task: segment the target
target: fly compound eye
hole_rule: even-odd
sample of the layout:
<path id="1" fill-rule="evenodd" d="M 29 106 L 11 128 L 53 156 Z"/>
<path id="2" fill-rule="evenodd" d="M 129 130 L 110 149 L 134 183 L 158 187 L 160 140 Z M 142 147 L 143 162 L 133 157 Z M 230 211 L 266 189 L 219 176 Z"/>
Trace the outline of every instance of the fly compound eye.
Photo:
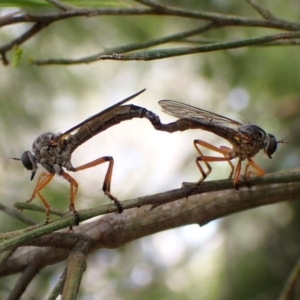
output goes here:
<path id="1" fill-rule="evenodd" d="M 265 136 L 265 132 L 263 130 L 259 130 L 258 133 L 258 134 L 260 138 L 264 138 Z"/>
<path id="2" fill-rule="evenodd" d="M 277 148 L 277 144 L 278 142 L 276 140 L 275 136 L 272 134 L 268 134 L 269 139 L 269 143 L 268 144 L 264 150 L 268 157 L 271 158 L 272 158 L 271 155 L 275 152 Z"/>
<path id="3" fill-rule="evenodd" d="M 28 170 L 33 170 L 34 166 L 32 155 L 29 151 L 25 151 L 25 153 L 24 151 L 21 157 L 21 161 L 24 167 Z"/>
<path id="4" fill-rule="evenodd" d="M 246 128 L 247 134 L 252 136 L 253 138 L 254 139 L 260 142 L 265 142 L 267 135 L 265 131 L 261 128 L 255 125 L 251 124 L 249 124 Z"/>

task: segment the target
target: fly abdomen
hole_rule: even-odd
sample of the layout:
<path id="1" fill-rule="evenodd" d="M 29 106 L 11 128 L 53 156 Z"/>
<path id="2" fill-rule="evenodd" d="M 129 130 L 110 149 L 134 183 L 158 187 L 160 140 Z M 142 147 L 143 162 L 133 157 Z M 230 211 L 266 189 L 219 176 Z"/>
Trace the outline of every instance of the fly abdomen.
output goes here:
<path id="1" fill-rule="evenodd" d="M 163 131 L 165 131 L 171 133 L 178 131 L 184 131 L 190 129 L 205 129 L 203 128 L 204 126 L 203 125 L 195 121 L 188 119 L 180 119 L 176 121 L 171 123 L 165 124 L 160 123 L 154 124 L 152 125 L 154 126 L 156 130 Z"/>
<path id="2" fill-rule="evenodd" d="M 72 151 L 92 137 L 105 130 L 124 121 L 133 119 L 134 118 L 147 118 L 152 124 L 154 127 L 157 122 L 160 123 L 158 116 L 144 108 L 138 106 L 132 105 L 122 105 L 124 106 L 119 106 L 99 116 L 92 119 L 81 126 L 72 136 L 72 140 L 76 142 L 72 146 L 73 150 Z"/>
<path id="3" fill-rule="evenodd" d="M 144 108 L 133 105 L 123 105 L 125 106 L 120 106 L 115 108 L 115 109 L 110 112 L 108 112 L 102 116 L 102 119 L 104 123 L 104 127 L 103 130 L 104 130 L 123 121 L 129 120 L 133 118 L 142 118 L 143 116 L 143 112 Z M 102 131 L 101 128 L 100 131 Z"/>

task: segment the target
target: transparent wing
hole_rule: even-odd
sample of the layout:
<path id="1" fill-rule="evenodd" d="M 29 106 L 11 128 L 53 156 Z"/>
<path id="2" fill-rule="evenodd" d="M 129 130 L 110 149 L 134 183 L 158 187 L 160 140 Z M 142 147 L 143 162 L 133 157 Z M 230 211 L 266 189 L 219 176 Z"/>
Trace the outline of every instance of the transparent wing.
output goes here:
<path id="1" fill-rule="evenodd" d="M 144 89 L 128 97 L 117 103 L 102 111 L 94 115 L 82 122 L 75 126 L 63 133 L 63 135 L 65 135 L 77 129 L 86 123 L 93 120 L 97 118 L 119 106 L 120 106 L 125 103 L 134 98 L 145 91 L 147 89 Z"/>
<path id="2" fill-rule="evenodd" d="M 145 91 L 147 89 L 144 89 L 124 99 L 117 103 L 98 113 L 92 116 L 80 123 L 66 131 L 59 136 L 57 140 L 64 139 L 65 137 L 66 136 L 71 133 L 74 132 L 87 123 L 95 119 L 100 117 L 110 111 L 119 106 L 120 106 L 125 103 L 134 98 Z"/>
<path id="3" fill-rule="evenodd" d="M 197 122 L 200 124 L 206 126 L 203 129 L 214 132 L 218 135 L 218 131 L 224 132 L 226 130 L 238 135 L 239 135 L 238 130 L 243 124 L 228 118 L 199 108 L 182 103 L 176 101 L 168 100 L 162 100 L 158 103 L 163 109 L 164 112 L 175 117 L 182 119 L 189 119 Z"/>

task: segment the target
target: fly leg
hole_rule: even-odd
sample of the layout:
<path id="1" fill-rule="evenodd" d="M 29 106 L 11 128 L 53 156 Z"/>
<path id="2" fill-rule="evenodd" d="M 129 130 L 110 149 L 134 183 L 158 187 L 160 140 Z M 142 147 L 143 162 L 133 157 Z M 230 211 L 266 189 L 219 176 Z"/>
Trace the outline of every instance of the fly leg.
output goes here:
<path id="1" fill-rule="evenodd" d="M 229 180 L 234 174 L 233 180 L 233 184 L 234 186 L 238 191 L 239 187 L 239 183 L 241 168 L 241 160 L 240 158 L 237 164 L 235 169 L 234 166 L 230 160 L 228 160 L 228 164 L 229 163 L 231 167 L 231 171 L 229 176 Z M 223 152 L 224 157 L 226 157 L 232 159 L 236 157 L 232 149 L 229 148 L 225 146 L 220 146 L 220 148 Z"/>
<path id="2" fill-rule="evenodd" d="M 241 169 L 241 159 L 239 159 L 234 173 L 233 184 L 238 191 L 239 188 L 239 181 Z"/>
<path id="3" fill-rule="evenodd" d="M 224 146 L 220 146 L 221 153 L 225 156 L 223 157 L 229 158 L 230 156 L 230 160 L 228 160 L 228 162 L 231 168 L 231 170 L 230 174 L 228 178 L 231 179 L 233 175 L 234 171 L 234 166 L 231 161 L 231 160 L 236 156 L 232 157 L 233 153 L 232 149 L 231 149 L 228 147 Z"/>
<path id="4" fill-rule="evenodd" d="M 265 174 L 264 170 L 261 169 L 252 159 L 248 158 L 248 162 L 245 168 L 245 171 L 244 175 L 246 179 L 247 183 L 248 182 L 250 188 L 250 177 L 251 175 L 258 176 L 264 176 Z M 252 167 L 252 170 L 249 170 L 249 167 Z"/>
<path id="5" fill-rule="evenodd" d="M 197 184 L 199 184 L 204 181 L 209 174 L 210 174 L 212 169 L 209 163 L 210 162 L 218 162 L 227 161 L 231 168 L 231 170 L 229 178 L 231 178 L 234 171 L 234 167 L 231 161 L 233 154 L 233 153 L 232 149 L 228 148 L 229 147 L 222 146 L 218 148 L 213 145 L 201 140 L 194 140 L 194 145 L 199 155 L 200 156 L 196 158 L 196 163 L 201 173 L 202 177 Z M 203 155 L 199 147 L 200 146 L 201 146 L 213 151 L 214 151 L 223 155 L 224 157 L 207 156 Z M 200 164 L 200 161 L 203 161 L 206 166 L 208 170 L 207 172 L 204 172 L 203 168 Z"/>
<path id="6" fill-rule="evenodd" d="M 69 210 L 73 213 L 75 220 L 75 225 L 77 226 L 79 223 L 79 216 L 77 211 L 75 207 L 75 199 L 78 189 L 78 184 L 76 180 L 71 176 L 67 173 L 62 170 L 61 169 L 60 175 L 66 180 L 70 183 L 70 199 Z M 69 230 L 72 231 L 72 227 L 71 225 Z"/>
<path id="7" fill-rule="evenodd" d="M 41 194 L 40 192 L 53 178 L 55 174 L 56 173 L 42 173 L 39 177 L 33 192 L 31 196 L 27 201 L 28 203 L 32 201 L 37 194 L 38 196 L 42 202 L 45 208 L 46 216 L 45 224 L 47 224 L 49 221 L 50 210 L 50 206 L 46 200 Z"/>
<path id="8" fill-rule="evenodd" d="M 113 196 L 110 192 L 112 176 L 112 174 L 114 162 L 113 158 L 110 156 L 105 156 L 83 165 L 75 168 L 71 168 L 70 171 L 76 172 L 82 170 L 83 170 L 99 165 L 103 163 L 108 162 L 108 168 L 105 177 L 102 189 L 106 196 L 108 196 L 115 204 L 117 208 L 119 213 L 122 213 L 123 209 L 122 205 L 121 204 L 118 200 L 118 199 Z"/>

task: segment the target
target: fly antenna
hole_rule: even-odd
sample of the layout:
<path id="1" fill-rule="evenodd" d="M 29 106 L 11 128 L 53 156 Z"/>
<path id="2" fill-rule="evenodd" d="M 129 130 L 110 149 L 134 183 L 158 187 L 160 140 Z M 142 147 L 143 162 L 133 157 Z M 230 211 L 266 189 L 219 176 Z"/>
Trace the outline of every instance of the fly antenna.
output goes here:
<path id="1" fill-rule="evenodd" d="M 288 143 L 285 141 L 287 137 L 284 138 L 278 141 L 275 141 L 278 143 L 276 144 L 281 143 Z"/>

